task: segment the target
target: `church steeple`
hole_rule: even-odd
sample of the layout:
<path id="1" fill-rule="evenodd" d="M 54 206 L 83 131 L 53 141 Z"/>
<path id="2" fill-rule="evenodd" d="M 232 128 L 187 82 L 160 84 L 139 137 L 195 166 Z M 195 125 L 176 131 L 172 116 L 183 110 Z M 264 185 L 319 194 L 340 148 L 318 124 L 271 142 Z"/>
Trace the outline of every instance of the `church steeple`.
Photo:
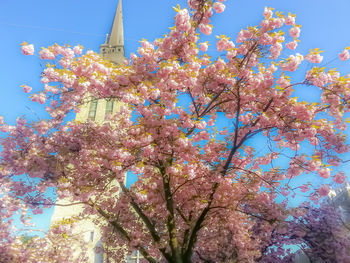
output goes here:
<path id="1" fill-rule="evenodd" d="M 120 46 L 124 46 L 123 24 L 122 5 L 122 0 L 119 0 L 118 6 L 116 11 L 112 27 L 110 31 L 109 43 L 108 44 L 112 46 L 116 45 Z"/>
<path id="2" fill-rule="evenodd" d="M 122 4 L 122 0 L 119 0 L 118 6 L 115 15 L 113 23 L 110 31 L 106 38 L 105 43 L 100 46 L 100 55 L 114 63 L 121 64 L 125 58 L 124 40 L 123 25 Z"/>

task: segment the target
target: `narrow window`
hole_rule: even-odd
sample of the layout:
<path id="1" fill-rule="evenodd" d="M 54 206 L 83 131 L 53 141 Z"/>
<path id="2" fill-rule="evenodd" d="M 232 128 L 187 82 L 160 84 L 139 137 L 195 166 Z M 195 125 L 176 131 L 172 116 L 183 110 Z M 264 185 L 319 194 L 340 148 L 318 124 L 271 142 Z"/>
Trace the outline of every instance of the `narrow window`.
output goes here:
<path id="1" fill-rule="evenodd" d="M 88 115 L 88 119 L 93 120 L 95 120 L 96 115 L 97 105 L 98 101 L 95 99 L 91 101 L 90 104 Z"/>
<path id="2" fill-rule="evenodd" d="M 114 101 L 113 99 L 107 99 L 106 104 L 105 117 L 105 119 L 108 114 L 112 114 L 113 113 Z"/>
<path id="3" fill-rule="evenodd" d="M 91 231 L 90 234 L 90 241 L 93 242 L 94 238 L 94 231 Z"/>

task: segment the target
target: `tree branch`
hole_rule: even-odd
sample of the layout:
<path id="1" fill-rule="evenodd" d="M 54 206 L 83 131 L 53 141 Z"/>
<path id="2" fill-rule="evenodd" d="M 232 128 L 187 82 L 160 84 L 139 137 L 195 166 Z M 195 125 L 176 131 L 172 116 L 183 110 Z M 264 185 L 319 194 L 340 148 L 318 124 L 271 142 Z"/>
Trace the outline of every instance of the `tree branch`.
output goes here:
<path id="1" fill-rule="evenodd" d="M 174 209 L 174 205 L 172 196 L 171 191 L 170 183 L 170 179 L 166 174 L 166 170 L 164 166 L 165 165 L 159 165 L 158 168 L 159 169 L 162 176 L 163 185 L 166 204 L 166 205 L 168 212 L 167 225 L 169 237 L 169 242 L 172 254 L 172 258 L 178 263 L 182 263 L 181 254 L 180 256 L 179 246 L 176 234 L 175 216 Z"/>
<path id="2" fill-rule="evenodd" d="M 108 221 L 119 234 L 129 242 L 131 241 L 131 239 L 125 229 L 115 220 L 111 221 L 110 218 L 111 220 L 110 216 L 99 207 L 95 204 L 92 204 L 91 202 L 90 206 L 91 206 L 102 216 Z M 141 245 L 137 245 L 136 247 L 147 261 L 151 263 L 157 263 L 157 261 L 149 255 L 147 251 Z"/>
<path id="3" fill-rule="evenodd" d="M 136 203 L 134 199 L 131 195 L 129 191 L 123 183 L 118 181 L 119 184 L 124 194 L 125 193 L 130 199 L 130 203 L 131 205 L 139 216 L 146 226 L 154 241 L 155 242 L 159 244 L 160 238 L 155 228 L 155 226 L 153 222 L 144 214 L 140 206 Z M 166 252 L 166 248 L 159 248 L 160 251 L 165 258 L 170 262 L 172 262 L 170 254 Z"/>

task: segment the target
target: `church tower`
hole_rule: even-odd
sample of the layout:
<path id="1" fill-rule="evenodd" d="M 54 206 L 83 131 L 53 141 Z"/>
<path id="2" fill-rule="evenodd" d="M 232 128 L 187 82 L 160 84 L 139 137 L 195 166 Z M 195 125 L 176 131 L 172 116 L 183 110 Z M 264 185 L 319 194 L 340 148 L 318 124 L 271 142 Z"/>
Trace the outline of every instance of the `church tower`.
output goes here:
<path id="1" fill-rule="evenodd" d="M 100 46 L 100 55 L 106 59 L 117 65 L 121 65 L 125 58 L 123 25 L 122 6 L 122 0 L 119 0 L 112 26 L 109 33 L 106 38 L 104 43 Z M 92 96 L 84 105 L 80 106 L 80 110 L 77 114 L 75 120 L 79 122 L 85 122 L 88 120 L 101 124 L 106 121 L 106 117 L 110 114 L 114 114 L 118 112 L 122 103 L 114 99 L 94 99 Z M 96 248 L 102 248 L 101 237 L 100 230 L 95 226 L 93 222 L 89 220 L 84 220 L 79 222 L 79 225 L 74 229 L 74 234 L 88 243 L 88 249 L 87 253 L 88 259 L 87 263 L 100 263 L 107 262 L 103 252 L 96 253 Z M 76 216 L 83 210 L 83 206 L 79 204 L 77 205 L 68 205 L 72 203 L 68 198 L 63 200 L 57 200 L 57 203 L 64 205 L 62 206 L 56 206 L 51 219 L 51 228 L 56 226 L 65 220 L 74 218 Z M 79 247 L 77 247 L 75 251 L 79 251 Z M 128 262 L 133 262 L 132 260 L 128 260 Z"/>
<path id="2" fill-rule="evenodd" d="M 122 4 L 122 0 L 119 0 L 117 8 L 111 28 L 109 34 L 107 34 L 105 41 L 100 47 L 100 55 L 107 60 L 112 62 L 117 65 L 121 65 L 125 58 L 124 38 L 123 25 Z M 110 99 L 107 100 L 90 98 L 88 103 L 81 106 L 79 112 L 76 116 L 76 121 L 83 122 L 90 120 L 100 123 L 104 122 L 108 114 L 114 114 L 119 111 L 119 109 L 122 104 L 116 100 Z"/>
<path id="3" fill-rule="evenodd" d="M 100 46 L 100 55 L 106 59 L 118 65 L 122 64 L 125 58 L 124 40 L 123 27 L 122 3 L 123 1 L 119 0 L 118 6 L 115 15 L 112 26 L 110 32 L 106 37 L 105 43 Z"/>

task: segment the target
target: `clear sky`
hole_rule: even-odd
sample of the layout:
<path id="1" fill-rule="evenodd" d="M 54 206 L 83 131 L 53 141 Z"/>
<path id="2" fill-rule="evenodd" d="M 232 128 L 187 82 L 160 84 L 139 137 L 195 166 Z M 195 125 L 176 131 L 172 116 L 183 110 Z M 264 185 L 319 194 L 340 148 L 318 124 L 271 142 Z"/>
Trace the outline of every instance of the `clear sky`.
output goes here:
<path id="1" fill-rule="evenodd" d="M 117 0 L 31 0 L 0 0 L 0 58 L 0 115 L 4 116 L 7 122 L 14 123 L 17 117 L 24 115 L 31 119 L 44 118 L 45 114 L 37 104 L 31 103 L 20 87 L 23 83 L 29 85 L 36 91 L 41 89 L 40 74 L 44 66 L 36 56 L 26 57 L 21 54 L 19 44 L 25 41 L 35 45 L 36 51 L 42 46 L 46 47 L 55 43 L 73 45 L 80 44 L 84 47 L 98 52 L 100 44 L 104 42 L 105 36 L 109 31 L 117 5 Z M 350 0 L 295 0 L 291 1 L 283 0 L 229 0 L 224 3 L 228 6 L 223 14 L 216 15 L 213 19 L 214 28 L 213 36 L 202 40 L 210 40 L 216 35 L 224 34 L 235 37 L 240 29 L 258 24 L 262 18 L 262 13 L 265 6 L 272 7 L 285 13 L 291 12 L 297 14 L 296 23 L 302 25 L 300 44 L 296 52 L 306 55 L 310 48 L 318 48 L 325 50 L 324 57 L 325 63 L 333 60 L 346 46 L 350 46 Z M 123 7 L 126 56 L 136 51 L 140 40 L 144 38 L 151 41 L 168 32 L 173 23 L 173 17 L 175 13 L 171 7 L 178 3 L 184 8 L 186 0 L 123 0 Z M 350 72 L 350 62 L 340 63 L 338 60 L 326 66 L 333 68 L 337 67 L 342 73 Z M 310 90 L 297 90 L 298 95 L 307 100 L 317 96 L 317 90 L 310 88 Z M 49 225 L 50 212 L 35 219 L 44 229 Z"/>

